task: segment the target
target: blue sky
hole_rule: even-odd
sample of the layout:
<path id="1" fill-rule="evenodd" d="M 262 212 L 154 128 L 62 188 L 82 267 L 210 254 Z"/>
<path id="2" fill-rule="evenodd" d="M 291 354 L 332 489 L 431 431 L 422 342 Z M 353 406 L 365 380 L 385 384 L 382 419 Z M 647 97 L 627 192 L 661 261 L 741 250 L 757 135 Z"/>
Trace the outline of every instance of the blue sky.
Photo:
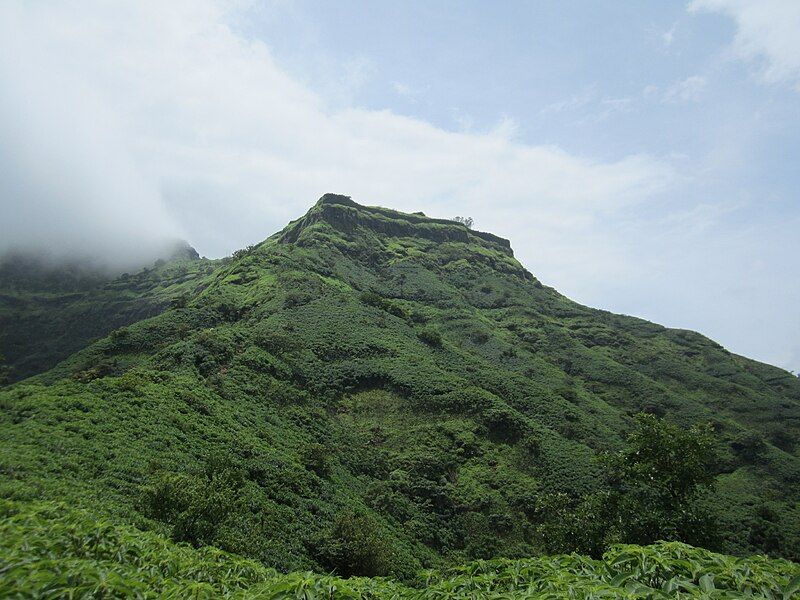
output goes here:
<path id="1" fill-rule="evenodd" d="M 325 94 L 331 102 L 393 111 L 421 118 L 442 128 L 488 130 L 504 117 L 516 119 L 518 136 L 531 142 L 557 144 L 571 152 L 618 158 L 635 151 L 661 152 L 676 145 L 682 152 L 707 150 L 714 142 L 698 134 L 697 126 L 726 128 L 726 119 L 750 116 L 754 110 L 767 111 L 763 118 L 797 116 L 796 99 L 788 89 L 754 87 L 746 64 L 725 59 L 736 28 L 732 20 L 721 15 L 687 11 L 683 2 L 642 3 L 616 2 L 504 2 L 500 11 L 495 3 L 465 2 L 419 3 L 300 2 L 274 6 L 244 25 L 243 30 L 268 42 L 282 65 Z M 694 86 L 681 83 L 696 77 Z M 796 120 L 783 124 L 799 128 Z M 735 98 L 735 105 L 720 107 Z"/>
<path id="2" fill-rule="evenodd" d="M 532 144 L 547 144 L 593 160 L 616 161 L 637 153 L 661 157 L 675 167 L 675 179 L 688 179 L 638 209 L 640 219 L 702 208 L 692 224 L 712 239 L 680 253 L 682 268 L 691 270 L 704 259 L 722 264 L 697 269 L 698 273 L 669 273 L 671 285 L 691 288 L 709 282 L 696 300 L 691 289 L 672 294 L 674 306 L 662 307 L 662 288 L 606 282 L 600 294 L 573 281 L 576 296 L 591 304 L 643 315 L 677 326 L 689 326 L 727 338 L 743 353 L 752 342 L 753 352 L 800 371 L 800 329 L 797 279 L 800 274 L 800 168 L 800 96 L 798 71 L 784 80 L 766 81 L 761 73 L 770 57 L 762 54 L 742 61 L 735 51 L 737 18 L 714 4 L 691 6 L 684 2 L 581 1 L 537 2 L 303 2 L 272 5 L 243 26 L 244 32 L 269 42 L 278 61 L 335 105 L 353 105 L 420 118 L 446 130 L 486 132 L 507 120 L 514 123 L 514 138 Z M 715 248 L 711 258 L 704 251 L 717 237 L 727 247 L 741 239 L 736 258 L 746 260 L 752 251 L 757 266 L 726 261 L 725 248 Z M 764 335 L 763 321 L 795 338 L 795 345 L 782 355 L 768 348 L 781 334 Z M 738 308 L 718 315 L 720 295 L 729 295 Z M 777 4 L 772 16 L 780 20 L 791 1 Z M 634 236 L 629 253 L 636 256 L 636 244 L 648 244 Z M 544 277 L 558 287 L 558 272 Z M 748 274 L 748 269 L 767 270 L 768 274 Z M 664 251 L 650 243 L 652 254 Z M 749 341 L 762 335 L 770 341 Z M 726 274 L 715 281 L 716 269 Z M 752 284 L 739 279 L 756 276 Z"/>
<path id="3" fill-rule="evenodd" d="M 544 282 L 583 303 L 705 333 L 733 351 L 800 371 L 800 35 L 800 4 L 794 0 L 479 2 L 174 1 L 39 3 L 8 0 L 0 10 L 0 219 L 5 245 L 44 245 L 54 252 L 130 256 L 165 236 L 187 237 L 204 255 L 220 256 L 268 236 L 328 191 L 350 194 L 356 201 L 443 216 L 471 214 L 479 228 L 510 238 L 519 259 Z"/>

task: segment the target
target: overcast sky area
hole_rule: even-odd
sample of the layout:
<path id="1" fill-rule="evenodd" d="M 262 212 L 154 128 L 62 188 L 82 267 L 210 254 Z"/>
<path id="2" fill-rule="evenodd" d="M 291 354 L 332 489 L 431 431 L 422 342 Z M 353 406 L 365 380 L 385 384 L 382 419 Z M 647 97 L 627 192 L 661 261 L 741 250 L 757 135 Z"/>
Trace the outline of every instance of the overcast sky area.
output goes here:
<path id="1" fill-rule="evenodd" d="M 732 351 L 800 371 L 800 2 L 796 0 L 441 2 L 276 1 L 223 3 L 212 0 L 40 2 L 0 0 L 0 252 L 12 247 L 46 248 L 55 256 L 85 254 L 130 261 L 165 238 L 185 238 L 205 256 L 219 257 L 266 237 L 306 211 L 325 192 L 345 193 L 358 202 L 445 217 L 471 215 L 477 228 L 509 238 L 520 261 L 542 281 L 581 303 L 705 333 Z"/>

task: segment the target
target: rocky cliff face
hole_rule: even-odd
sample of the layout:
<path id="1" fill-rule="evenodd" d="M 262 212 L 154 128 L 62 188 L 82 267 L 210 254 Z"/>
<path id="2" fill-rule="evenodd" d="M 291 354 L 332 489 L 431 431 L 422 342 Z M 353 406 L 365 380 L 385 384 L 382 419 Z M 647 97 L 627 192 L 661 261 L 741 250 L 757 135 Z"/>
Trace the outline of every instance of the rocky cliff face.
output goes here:
<path id="1" fill-rule="evenodd" d="M 280 240 L 290 243 L 296 241 L 302 231 L 319 221 L 324 221 L 336 229 L 348 235 L 357 235 L 359 230 L 366 230 L 389 237 L 417 237 L 439 242 L 455 241 L 465 243 L 473 243 L 501 251 L 513 257 L 510 241 L 486 232 L 475 231 L 456 221 L 430 218 L 418 213 L 404 213 L 379 207 L 368 207 L 357 204 L 350 197 L 336 194 L 325 194 L 304 217 L 294 222 L 282 232 Z"/>

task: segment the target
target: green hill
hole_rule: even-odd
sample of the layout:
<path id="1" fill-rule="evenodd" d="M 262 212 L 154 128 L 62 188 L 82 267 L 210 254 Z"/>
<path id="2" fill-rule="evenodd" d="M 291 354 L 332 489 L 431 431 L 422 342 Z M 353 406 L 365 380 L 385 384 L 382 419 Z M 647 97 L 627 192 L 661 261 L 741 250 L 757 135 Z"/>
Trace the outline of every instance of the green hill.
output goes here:
<path id="1" fill-rule="evenodd" d="M 170 306 L 170 301 L 182 293 L 190 293 L 196 280 L 212 271 L 217 262 L 199 258 L 195 250 L 186 244 L 177 244 L 174 249 L 152 266 L 131 274 L 115 275 L 105 267 L 74 260 L 55 262 L 30 253 L 12 253 L 0 258 L 0 353 L 5 358 L 6 379 L 16 381 L 47 370 L 96 339 L 104 337 L 115 329 L 160 313 Z"/>
<path id="2" fill-rule="evenodd" d="M 598 554 L 615 542 L 629 542 L 626 526 L 603 521 L 609 477 L 602 455 L 620 450 L 642 411 L 673 425 L 664 439 L 705 424 L 714 432 L 706 449 L 715 484 L 696 501 L 716 521 L 715 536 L 686 540 L 731 554 L 765 553 L 796 560 L 800 557 L 800 381 L 788 372 L 735 355 L 701 335 L 581 306 L 542 284 L 516 261 L 508 241 L 454 222 L 359 205 L 344 196 L 325 195 L 306 215 L 261 243 L 222 261 L 172 261 L 128 277 L 92 284 L 73 300 L 48 304 L 40 291 L 0 289 L 3 324 L 0 352 L 12 357 L 6 343 L 26 337 L 42 358 L 26 362 L 20 347 L 13 355 L 21 373 L 43 372 L 0 389 L 0 494 L 18 503 L 55 499 L 197 546 L 212 545 L 282 571 L 312 570 L 343 575 L 388 574 L 410 582 L 422 568 L 445 568 L 477 559 L 518 558 L 574 551 Z M 49 370 L 49 362 L 82 348 Z"/>

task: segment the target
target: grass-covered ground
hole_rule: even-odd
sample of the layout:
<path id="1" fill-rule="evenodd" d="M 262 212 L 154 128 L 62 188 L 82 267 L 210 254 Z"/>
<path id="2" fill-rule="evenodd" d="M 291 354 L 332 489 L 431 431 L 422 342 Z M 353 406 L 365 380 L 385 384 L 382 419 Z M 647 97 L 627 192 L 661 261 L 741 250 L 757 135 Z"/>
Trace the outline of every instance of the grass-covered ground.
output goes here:
<path id="1" fill-rule="evenodd" d="M 398 599 L 629 598 L 757 598 L 788 600 L 800 592 L 800 565 L 767 557 L 733 558 L 678 543 L 660 543 L 645 547 L 629 545 L 613 546 L 600 561 L 573 554 L 529 559 L 479 561 L 441 571 L 421 571 L 413 581 L 401 583 L 387 578 L 342 578 L 308 572 L 281 574 L 254 561 L 208 547 L 197 549 L 134 528 L 96 520 L 90 514 L 56 503 L 19 503 L 4 501 L 0 506 L 0 598 L 208 598 L 321 599 L 334 598 L 367 599 L 394 598 Z"/>

